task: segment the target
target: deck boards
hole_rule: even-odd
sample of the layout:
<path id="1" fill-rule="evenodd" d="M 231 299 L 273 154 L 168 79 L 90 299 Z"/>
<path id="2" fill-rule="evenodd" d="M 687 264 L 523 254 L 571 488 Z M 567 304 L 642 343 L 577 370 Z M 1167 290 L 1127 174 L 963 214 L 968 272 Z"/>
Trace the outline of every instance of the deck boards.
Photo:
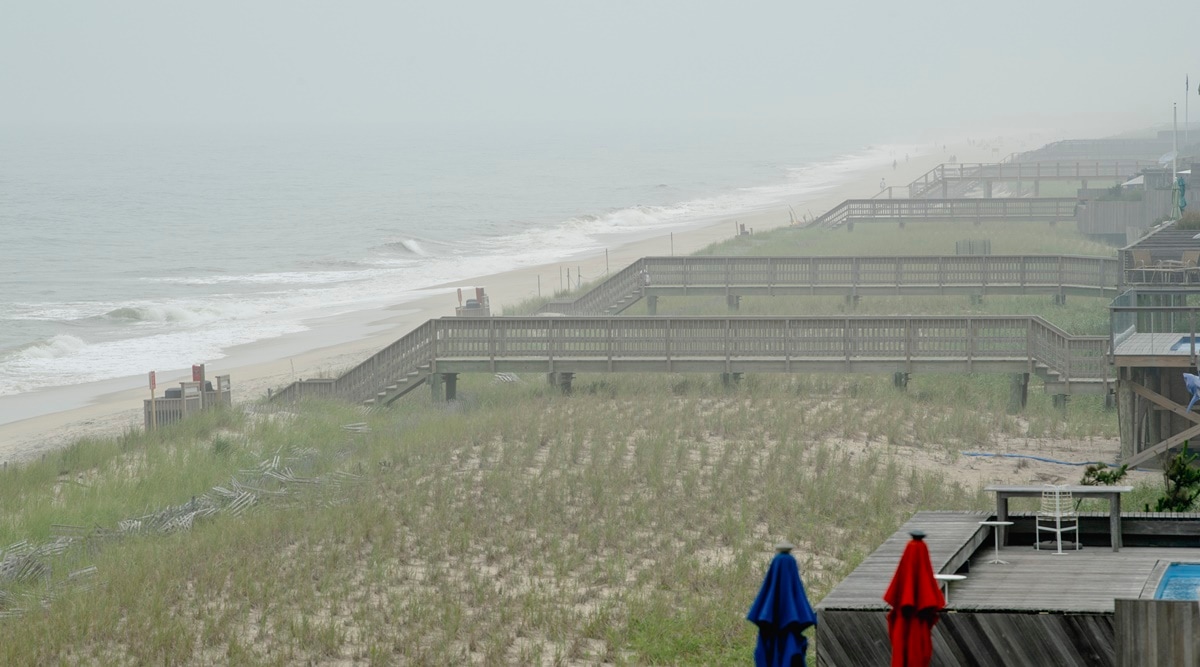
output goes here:
<path id="1" fill-rule="evenodd" d="M 1170 350 L 1173 346 L 1189 334 L 1179 333 L 1134 333 L 1115 347 L 1114 354 L 1118 356 L 1177 356 L 1186 357 L 1190 355 L 1190 350 L 1187 346 L 1179 350 Z"/>
<path id="2" fill-rule="evenodd" d="M 970 544 L 981 545 L 990 532 L 978 523 L 993 516 L 990 512 L 972 511 L 968 512 L 920 512 L 904 525 L 861 563 L 852 573 L 824 597 L 817 608 L 860 609 L 887 609 L 882 597 L 888 586 L 905 547 L 910 538 L 908 532 L 915 529 L 924 530 L 934 570 L 939 573 L 951 573 L 959 567 L 955 557 Z M 952 590 L 955 597 L 958 593 L 958 585 Z"/>
<path id="3" fill-rule="evenodd" d="M 1115 598 L 1139 598 L 1158 560 L 1200 562 L 1200 548 L 1172 547 L 1126 547 L 1114 553 L 1106 541 L 1096 542 L 1085 534 L 1083 550 L 1066 549 L 1067 555 L 1055 555 L 1052 549 L 1035 550 L 1031 545 L 1002 546 L 1001 558 L 1009 564 L 990 564 L 995 552 L 990 529 L 977 523 L 992 516 L 985 512 L 920 512 L 888 539 L 820 602 L 818 609 L 887 609 L 882 599 L 912 528 L 926 530 L 934 570 L 945 574 L 958 564 L 952 561 L 953 555 L 966 550 L 969 555 L 965 580 L 952 583 L 950 609 L 958 611 L 993 611 L 1113 613 Z"/>
<path id="4" fill-rule="evenodd" d="M 968 579 L 956 583 L 952 600 L 954 608 L 960 611 L 975 610 L 1011 610 L 1110 613 L 1114 610 L 1114 598 L 1139 598 L 1158 560 L 1200 561 L 1200 548 L 1128 547 L 1113 553 L 1106 544 L 1086 545 L 1081 551 L 1069 550 L 1065 556 L 1054 555 L 1052 550 L 1035 551 L 1031 546 L 1011 546 L 1001 548 L 1001 558 L 1010 562 L 1006 565 L 986 563 L 993 558 L 991 549 L 983 548 L 971 559 Z"/>

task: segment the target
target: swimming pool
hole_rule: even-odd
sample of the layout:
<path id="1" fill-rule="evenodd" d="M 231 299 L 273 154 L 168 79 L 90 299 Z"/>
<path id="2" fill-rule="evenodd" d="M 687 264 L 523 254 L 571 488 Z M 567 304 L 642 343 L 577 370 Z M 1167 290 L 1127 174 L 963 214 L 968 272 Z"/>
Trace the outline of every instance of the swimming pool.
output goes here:
<path id="1" fill-rule="evenodd" d="M 1155 593 L 1155 599 L 1172 600 L 1200 600 L 1200 563 L 1171 563 L 1164 571 Z"/>
<path id="2" fill-rule="evenodd" d="M 1176 343 L 1171 346 L 1170 350 L 1178 352 L 1181 351 L 1190 351 L 1192 342 L 1192 336 L 1182 336 Z M 1200 350 L 1200 336 L 1198 336 L 1196 342 L 1196 347 Z"/>

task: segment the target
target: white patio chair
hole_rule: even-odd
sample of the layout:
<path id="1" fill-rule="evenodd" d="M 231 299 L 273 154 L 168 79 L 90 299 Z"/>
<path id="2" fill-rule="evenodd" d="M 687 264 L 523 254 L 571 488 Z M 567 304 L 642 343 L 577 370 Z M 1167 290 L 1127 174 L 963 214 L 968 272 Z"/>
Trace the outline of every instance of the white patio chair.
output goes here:
<path id="1" fill-rule="evenodd" d="M 1041 534 L 1043 530 L 1056 534 L 1057 548 L 1056 555 L 1063 555 L 1062 542 L 1062 533 L 1074 530 L 1074 541 L 1076 550 L 1080 549 L 1078 518 L 1071 492 L 1065 491 L 1060 487 L 1048 485 L 1042 494 L 1041 506 L 1035 518 L 1036 529 L 1035 538 L 1035 548 L 1040 550 Z"/>

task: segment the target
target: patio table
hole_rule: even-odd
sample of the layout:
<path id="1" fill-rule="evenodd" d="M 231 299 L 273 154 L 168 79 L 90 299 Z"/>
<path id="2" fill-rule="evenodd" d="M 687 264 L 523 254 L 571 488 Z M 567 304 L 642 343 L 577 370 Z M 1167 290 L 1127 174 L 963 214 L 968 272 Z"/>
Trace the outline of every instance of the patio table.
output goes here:
<path id="1" fill-rule="evenodd" d="M 1064 492 L 1070 492 L 1075 498 L 1096 498 L 1108 500 L 1110 512 L 1110 532 L 1112 551 L 1118 551 L 1122 545 L 1120 515 L 1121 494 L 1132 491 L 1133 486 L 1111 486 L 1067 485 L 1055 487 L 1044 485 L 1018 486 L 1005 485 L 994 485 L 985 487 L 985 491 L 996 493 L 997 505 L 996 522 L 1008 521 L 1008 499 L 1015 497 L 1040 497 L 1044 491 L 1054 488 Z M 995 529 L 1000 532 L 999 539 L 1001 544 L 1007 544 L 1007 528 L 999 526 Z"/>

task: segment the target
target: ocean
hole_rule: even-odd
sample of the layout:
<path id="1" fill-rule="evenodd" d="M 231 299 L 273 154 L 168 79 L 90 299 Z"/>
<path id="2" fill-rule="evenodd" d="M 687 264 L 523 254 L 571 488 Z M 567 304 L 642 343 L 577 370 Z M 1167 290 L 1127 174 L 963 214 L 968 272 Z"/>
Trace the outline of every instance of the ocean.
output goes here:
<path id="1" fill-rule="evenodd" d="M 598 252 L 625 241 L 692 227 L 706 221 L 798 201 L 893 160 L 898 148 L 871 144 L 872 137 L 839 137 L 792 127 L 710 125 L 502 126 L 405 125 L 336 127 L 219 125 L 0 127 L 0 397 L 176 369 L 221 359 L 233 345 L 295 336 L 330 316 L 403 303 L 435 285 Z M 17 414 L 0 414 L 0 424 L 23 417 Z"/>

